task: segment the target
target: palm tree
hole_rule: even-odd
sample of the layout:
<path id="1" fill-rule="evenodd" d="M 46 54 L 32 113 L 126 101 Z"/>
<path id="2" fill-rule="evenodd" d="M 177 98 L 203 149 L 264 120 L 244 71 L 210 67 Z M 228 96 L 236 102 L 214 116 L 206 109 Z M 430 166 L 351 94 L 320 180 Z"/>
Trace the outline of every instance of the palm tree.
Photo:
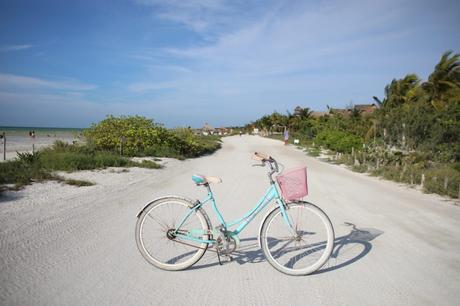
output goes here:
<path id="1" fill-rule="evenodd" d="M 434 108 L 439 111 L 445 108 L 446 104 L 446 99 L 444 99 L 445 94 L 450 90 L 460 88 L 460 54 L 452 54 L 452 51 L 447 51 L 442 56 L 439 62 L 435 67 L 435 70 L 430 75 L 427 81 L 422 84 L 422 88 L 429 94 L 429 99 Z"/>
<path id="2" fill-rule="evenodd" d="M 275 111 L 269 116 L 271 121 L 272 125 L 286 126 L 288 122 L 288 116 L 284 115 L 281 114 Z"/>
<path id="3" fill-rule="evenodd" d="M 257 123 L 256 125 L 261 129 L 268 129 L 272 124 L 272 123 L 271 119 L 269 115 L 268 115 L 263 116 L 263 117 L 256 121 Z"/>
<path id="4" fill-rule="evenodd" d="M 385 98 L 382 103 L 385 108 L 389 107 L 393 108 L 393 107 L 401 105 L 410 101 L 414 98 L 416 89 L 420 82 L 420 80 L 417 75 L 413 74 L 408 74 L 402 79 L 397 80 L 393 79 L 391 83 L 385 87 Z"/>
<path id="5" fill-rule="evenodd" d="M 298 112 L 299 116 L 302 120 L 309 119 L 312 113 L 312 111 L 307 107 L 308 108 L 303 108 Z"/>

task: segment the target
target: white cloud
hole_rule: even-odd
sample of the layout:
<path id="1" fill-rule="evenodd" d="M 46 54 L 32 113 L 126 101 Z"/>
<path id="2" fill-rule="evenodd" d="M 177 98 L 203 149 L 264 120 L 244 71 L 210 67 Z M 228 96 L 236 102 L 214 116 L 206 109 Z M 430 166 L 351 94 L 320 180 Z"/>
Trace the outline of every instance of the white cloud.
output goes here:
<path id="1" fill-rule="evenodd" d="M 317 84 L 314 78 L 321 79 L 327 87 L 327 78 L 341 78 L 336 71 L 345 66 L 346 61 L 356 61 L 356 68 L 368 68 L 369 63 L 357 61 L 363 53 L 372 54 L 372 49 L 387 43 L 408 36 L 411 32 L 407 29 L 400 29 L 397 25 L 386 27 L 400 16 L 400 9 L 391 3 L 379 4 L 369 4 L 365 1 L 355 1 L 351 3 L 332 2 L 320 7 L 312 7 L 306 4 L 278 6 L 268 9 L 262 17 L 256 19 L 235 31 L 229 31 L 219 35 L 215 42 L 202 47 L 194 47 L 183 49 L 174 48 L 164 49 L 155 54 L 159 57 L 165 57 L 165 52 L 175 59 L 179 59 L 184 67 L 189 67 L 190 73 L 186 74 L 178 71 L 175 75 L 169 78 L 168 87 L 173 83 L 177 91 L 195 94 L 218 93 L 222 95 L 229 94 L 265 91 L 285 92 L 289 90 L 302 90 L 312 83 Z M 156 90 L 164 86 L 155 74 L 153 74 L 130 87 L 139 91 Z M 317 70 L 321 75 L 314 75 Z"/>
<path id="2" fill-rule="evenodd" d="M 363 103 L 382 90 L 386 82 L 396 75 L 388 70 L 406 54 L 386 54 L 392 45 L 397 46 L 410 40 L 415 31 L 412 24 L 405 19 L 413 8 L 409 4 L 395 1 L 369 2 L 362 0 L 343 1 L 310 2 L 264 2 L 263 9 L 257 12 L 245 13 L 245 3 L 239 2 L 239 11 L 235 14 L 231 1 L 221 4 L 219 8 L 203 9 L 216 14 L 212 16 L 204 14 L 207 27 L 197 30 L 203 37 L 215 26 L 227 25 L 214 32 L 214 39 L 202 41 L 191 47 L 169 47 L 149 50 L 141 54 L 146 66 L 145 75 L 129 87 L 132 92 L 141 93 L 154 92 L 164 88 L 175 89 L 162 92 L 162 101 L 174 105 L 191 105 L 194 110 L 198 105 L 210 113 L 216 106 L 228 113 L 235 112 L 235 117 L 243 109 L 253 114 L 275 110 L 284 111 L 300 104 L 319 110 L 324 109 L 326 104 L 337 106 L 353 101 Z M 188 8 L 189 2 L 182 7 L 174 1 L 161 3 L 153 1 L 158 6 L 164 5 L 167 7 L 154 7 L 153 12 L 157 16 L 167 10 L 183 10 L 179 14 L 190 14 L 198 8 Z M 162 75 L 152 65 L 159 67 L 179 62 L 188 72 L 170 70 Z M 224 120 L 230 116 L 216 112 L 215 116 Z M 225 24 L 226 20 L 232 20 L 233 26 Z M 222 14 L 224 21 L 218 21 Z M 178 20 L 182 25 L 187 22 Z"/>
<path id="3" fill-rule="evenodd" d="M 0 46 L 0 52 L 5 52 L 16 51 L 28 49 L 32 47 L 32 45 L 25 44 L 23 45 L 12 45 Z"/>
<path id="4" fill-rule="evenodd" d="M 5 89 L 20 88 L 26 88 L 30 89 L 39 88 L 44 88 L 61 90 L 82 91 L 86 91 L 96 89 L 97 87 L 96 85 L 83 83 L 73 80 L 48 80 L 40 78 L 7 74 L 0 73 L 0 87 Z"/>
<path id="5" fill-rule="evenodd" d="M 380 30 L 383 20 L 388 24 L 398 12 L 391 10 L 391 6 L 368 4 L 355 0 L 354 5 L 337 3 L 331 3 L 326 7 L 316 10 L 303 5 L 295 10 L 283 8 L 276 14 L 269 14 L 238 30 L 223 34 L 219 37 L 215 43 L 202 47 L 183 49 L 170 49 L 171 54 L 191 59 L 202 61 L 205 67 L 223 67 L 247 73 L 263 75 L 289 72 L 316 67 L 321 59 L 325 60 L 322 64 L 327 64 L 333 55 L 347 55 L 359 50 L 360 47 L 368 48 L 373 43 L 380 43 L 385 40 L 404 35 L 408 33 L 405 29 L 389 28 L 384 30 Z M 379 11 L 384 11 L 379 16 L 375 16 Z"/>
<path id="6" fill-rule="evenodd" d="M 168 1 L 160 0 L 133 0 L 137 3 L 152 8 L 155 16 L 167 20 L 181 24 L 197 33 L 209 35 L 220 31 L 229 27 L 234 27 L 240 24 L 247 12 L 239 10 L 238 6 L 238 2 L 221 0 L 172 0 Z M 268 0 L 264 3 L 267 4 Z"/>

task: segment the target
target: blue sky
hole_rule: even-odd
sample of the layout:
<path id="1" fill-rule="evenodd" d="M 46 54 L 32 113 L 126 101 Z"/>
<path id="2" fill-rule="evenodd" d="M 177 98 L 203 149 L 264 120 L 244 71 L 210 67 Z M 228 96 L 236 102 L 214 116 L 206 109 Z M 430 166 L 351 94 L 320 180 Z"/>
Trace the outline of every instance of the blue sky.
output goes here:
<path id="1" fill-rule="evenodd" d="M 181 0 L 42 1 L 0 0 L 0 125 L 32 126 L 85 127 L 109 115 L 143 115 L 169 126 L 202 126 L 206 121 L 214 126 L 241 125 L 273 111 L 285 112 L 299 105 L 315 110 L 326 110 L 326 105 L 341 107 L 350 104 L 370 103 L 374 95 L 382 97 L 384 86 L 394 78 L 400 78 L 409 73 L 415 73 L 425 80 L 445 50 L 460 52 L 460 1 L 370 1 L 343 1 Z"/>

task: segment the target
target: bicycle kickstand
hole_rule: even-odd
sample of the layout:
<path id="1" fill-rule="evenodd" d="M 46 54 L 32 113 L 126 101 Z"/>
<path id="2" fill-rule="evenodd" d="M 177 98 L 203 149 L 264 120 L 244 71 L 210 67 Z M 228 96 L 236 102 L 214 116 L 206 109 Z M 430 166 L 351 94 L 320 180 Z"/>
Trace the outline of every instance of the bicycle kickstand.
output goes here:
<path id="1" fill-rule="evenodd" d="M 218 248 L 216 249 L 219 265 L 221 265 L 222 267 L 223 263 L 221 262 L 220 253 L 220 252 Z"/>
<path id="2" fill-rule="evenodd" d="M 223 257 L 227 258 L 227 259 L 224 263 L 221 259 L 221 255 L 219 250 L 218 249 L 216 250 L 218 259 L 219 265 L 223 266 L 225 262 L 231 262 L 233 261 L 233 257 L 227 254 L 222 254 Z"/>

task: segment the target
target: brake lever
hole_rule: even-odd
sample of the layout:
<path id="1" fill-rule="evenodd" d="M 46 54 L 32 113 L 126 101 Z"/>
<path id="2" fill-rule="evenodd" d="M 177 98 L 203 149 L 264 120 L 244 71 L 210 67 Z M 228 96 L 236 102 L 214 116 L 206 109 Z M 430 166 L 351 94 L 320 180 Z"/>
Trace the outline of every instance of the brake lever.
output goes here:
<path id="1" fill-rule="evenodd" d="M 265 162 L 260 163 L 262 164 L 252 164 L 252 167 L 265 167 Z"/>

